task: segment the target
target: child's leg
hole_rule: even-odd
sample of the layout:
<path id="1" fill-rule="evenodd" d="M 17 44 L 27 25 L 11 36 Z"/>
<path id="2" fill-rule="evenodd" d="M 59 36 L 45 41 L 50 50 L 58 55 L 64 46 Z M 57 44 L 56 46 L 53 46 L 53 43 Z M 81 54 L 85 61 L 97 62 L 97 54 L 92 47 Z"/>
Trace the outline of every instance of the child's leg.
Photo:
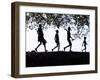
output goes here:
<path id="1" fill-rule="evenodd" d="M 85 53 L 86 51 L 86 44 L 85 46 Z"/>
<path id="2" fill-rule="evenodd" d="M 58 46 L 58 52 L 60 48 L 60 43 Z"/>
<path id="3" fill-rule="evenodd" d="M 86 53 L 86 46 L 84 44 L 84 50 L 83 48 L 82 52 L 85 51 Z"/>
<path id="4" fill-rule="evenodd" d="M 47 52 L 46 47 L 46 43 L 43 43 L 45 51 L 46 52 Z"/>
<path id="5" fill-rule="evenodd" d="M 69 44 L 68 46 L 64 47 L 64 52 L 66 48 L 70 46 Z"/>
<path id="6" fill-rule="evenodd" d="M 58 47 L 58 46 L 59 45 L 55 46 L 52 50 L 52 51 Z"/>
<path id="7" fill-rule="evenodd" d="M 72 45 L 71 40 L 69 40 L 70 52 L 72 48 Z"/>
<path id="8" fill-rule="evenodd" d="M 39 44 L 35 49 L 37 52 L 38 47 L 41 45 L 41 41 Z"/>
<path id="9" fill-rule="evenodd" d="M 72 51 L 71 48 L 72 50 L 72 45 L 70 45 L 70 51 Z"/>

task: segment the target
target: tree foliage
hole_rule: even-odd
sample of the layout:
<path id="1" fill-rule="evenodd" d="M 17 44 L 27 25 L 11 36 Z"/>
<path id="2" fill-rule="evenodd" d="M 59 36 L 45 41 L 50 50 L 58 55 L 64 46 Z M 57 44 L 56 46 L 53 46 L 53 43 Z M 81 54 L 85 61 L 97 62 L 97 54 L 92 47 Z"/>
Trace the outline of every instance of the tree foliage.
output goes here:
<path id="1" fill-rule="evenodd" d="M 40 13 L 26 12 L 26 29 L 28 29 L 28 28 L 32 30 L 33 29 L 38 27 L 38 24 L 42 24 L 43 28 L 46 29 L 47 29 L 53 26 L 53 28 L 57 27 L 57 28 L 61 27 L 66 28 L 70 26 L 75 26 L 73 27 L 72 28 L 77 30 L 77 33 L 74 34 L 74 37 L 79 38 L 82 36 L 87 36 L 85 35 L 89 32 L 90 26 L 89 27 L 90 22 L 89 19 L 89 15 L 84 15 L 70 14 L 64 14 L 50 13 Z M 84 26 L 88 26 L 88 28 L 86 32 L 86 33 L 83 34 L 83 32 L 85 28 Z M 29 25 L 30 24 L 32 25 Z"/>

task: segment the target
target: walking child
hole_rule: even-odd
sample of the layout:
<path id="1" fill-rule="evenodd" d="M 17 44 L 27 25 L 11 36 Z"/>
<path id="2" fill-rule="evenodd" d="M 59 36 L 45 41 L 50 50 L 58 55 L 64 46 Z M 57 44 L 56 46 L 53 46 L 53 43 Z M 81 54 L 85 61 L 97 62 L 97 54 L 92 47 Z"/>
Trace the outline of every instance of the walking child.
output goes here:
<path id="1" fill-rule="evenodd" d="M 37 50 L 42 43 L 44 45 L 45 53 L 47 51 L 46 48 L 46 44 L 47 42 L 44 38 L 43 29 L 42 31 L 42 26 L 43 25 L 39 24 L 39 27 L 37 31 L 38 36 L 38 40 L 39 44 L 38 45 L 35 49 L 37 52 Z"/>
<path id="2" fill-rule="evenodd" d="M 60 48 L 59 37 L 59 32 L 60 31 L 56 30 L 55 39 L 54 37 L 56 44 L 56 45 L 52 50 L 52 51 L 58 47 L 58 52 Z"/>
<path id="3" fill-rule="evenodd" d="M 86 44 L 87 46 L 86 37 L 84 37 L 84 42 L 83 40 L 82 47 L 84 44 L 84 50 L 83 48 L 82 52 L 85 51 L 86 53 L 86 47 L 87 49 Z"/>
<path id="4" fill-rule="evenodd" d="M 64 52 L 66 48 L 69 47 L 70 47 L 70 51 L 73 51 L 71 50 L 72 48 L 72 44 L 71 39 L 74 40 L 71 36 L 71 31 L 70 33 L 71 28 L 69 26 L 67 31 L 67 29 L 65 29 L 67 32 L 67 40 L 69 44 L 69 46 L 68 44 L 65 48 L 64 46 Z"/>

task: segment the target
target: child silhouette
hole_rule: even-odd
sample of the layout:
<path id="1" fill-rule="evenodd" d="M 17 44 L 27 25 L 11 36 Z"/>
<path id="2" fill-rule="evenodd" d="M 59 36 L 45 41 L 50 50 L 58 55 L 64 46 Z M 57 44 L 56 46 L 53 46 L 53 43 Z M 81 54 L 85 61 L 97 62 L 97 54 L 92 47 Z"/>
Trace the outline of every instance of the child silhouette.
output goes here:
<path id="1" fill-rule="evenodd" d="M 84 44 L 84 50 L 83 48 L 82 52 L 85 51 L 86 53 L 86 48 L 87 42 L 86 41 L 86 37 L 84 37 L 84 42 L 83 40 L 82 47 Z"/>
<path id="2" fill-rule="evenodd" d="M 46 44 L 47 42 L 44 38 L 43 29 L 42 31 L 42 26 L 43 25 L 39 24 L 39 27 L 37 31 L 38 37 L 38 42 L 40 42 L 39 45 L 35 48 L 36 52 L 37 50 L 42 43 L 44 45 L 45 53 L 47 51 L 46 48 Z"/>
<path id="3" fill-rule="evenodd" d="M 71 48 L 72 48 L 72 44 L 71 39 L 74 40 L 71 36 L 71 31 L 70 33 L 71 28 L 69 26 L 67 31 L 67 29 L 65 29 L 67 32 L 67 40 L 69 44 L 68 46 L 64 47 L 64 52 L 66 48 L 69 47 L 70 47 L 70 51 L 72 51 Z"/>
<path id="4" fill-rule="evenodd" d="M 59 31 L 57 30 L 56 29 L 55 39 L 54 37 L 56 44 L 56 45 L 52 50 L 52 51 L 56 48 L 58 47 L 58 52 L 60 48 L 59 37 L 59 33 L 58 35 Z"/>

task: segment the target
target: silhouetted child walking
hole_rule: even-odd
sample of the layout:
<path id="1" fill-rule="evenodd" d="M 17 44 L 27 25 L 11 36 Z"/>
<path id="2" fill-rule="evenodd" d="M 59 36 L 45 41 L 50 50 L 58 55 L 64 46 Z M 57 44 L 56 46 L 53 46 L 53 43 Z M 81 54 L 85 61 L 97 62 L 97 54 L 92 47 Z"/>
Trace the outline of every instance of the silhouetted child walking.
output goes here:
<path id="1" fill-rule="evenodd" d="M 84 50 L 83 48 L 82 52 L 85 51 L 86 53 L 86 48 L 87 42 L 86 41 L 86 37 L 84 37 L 84 42 L 83 40 L 82 47 L 84 44 Z"/>
<path id="2" fill-rule="evenodd" d="M 72 48 L 72 44 L 71 39 L 74 40 L 71 36 L 71 31 L 70 33 L 71 28 L 69 26 L 67 31 L 67 29 L 65 29 L 67 32 L 67 40 L 69 44 L 68 46 L 64 47 L 64 52 L 66 48 L 69 47 L 70 47 L 70 51 L 72 51 L 71 48 Z"/>
<path id="3" fill-rule="evenodd" d="M 58 52 L 60 48 L 59 37 L 59 33 L 58 35 L 59 31 L 57 30 L 56 29 L 55 39 L 54 37 L 56 44 L 56 45 L 52 50 L 52 51 L 56 48 L 58 47 Z"/>
<path id="4" fill-rule="evenodd" d="M 39 27 L 37 31 L 38 37 L 38 42 L 40 42 L 39 45 L 35 48 L 36 52 L 38 48 L 42 43 L 44 45 L 45 53 L 47 50 L 46 49 L 46 45 L 47 41 L 44 39 L 44 35 L 42 29 L 42 25 L 40 24 L 39 23 Z"/>

